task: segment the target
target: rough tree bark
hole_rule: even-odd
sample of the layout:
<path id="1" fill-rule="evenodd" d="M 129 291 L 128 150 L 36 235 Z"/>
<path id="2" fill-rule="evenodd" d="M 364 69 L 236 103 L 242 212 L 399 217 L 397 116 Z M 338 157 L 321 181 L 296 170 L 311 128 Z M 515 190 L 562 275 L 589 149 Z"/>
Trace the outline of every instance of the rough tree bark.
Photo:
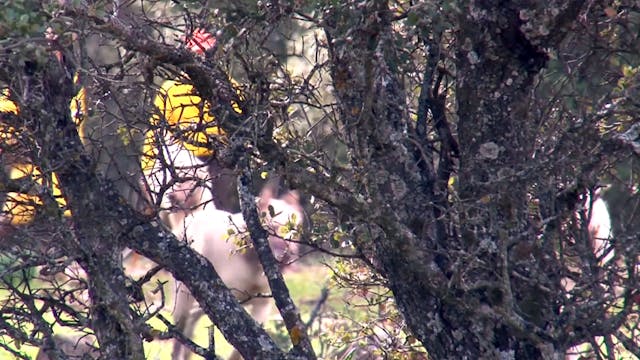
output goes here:
<path id="1" fill-rule="evenodd" d="M 272 119 L 289 104 L 274 106 L 269 57 L 262 58 L 263 73 L 247 71 L 252 95 L 242 100 L 223 70 L 209 58 L 202 61 L 183 49 L 156 41 L 140 31 L 80 7 L 65 8 L 65 15 L 85 20 L 90 28 L 115 38 L 121 46 L 161 64 L 171 66 L 187 73 L 202 97 L 210 101 L 219 123 L 231 137 L 226 149 L 217 149 L 220 160 L 247 170 L 247 157 L 256 155 L 285 176 L 289 184 L 321 199 L 353 229 L 355 244 L 385 278 L 410 331 L 434 359 L 559 359 L 569 347 L 618 327 L 633 306 L 631 289 L 616 299 L 624 303 L 619 315 L 608 315 L 607 297 L 593 297 L 603 288 L 593 276 L 585 290 L 569 293 L 560 283 L 570 266 L 558 254 L 565 243 L 577 242 L 575 237 L 560 238 L 575 220 L 578 194 L 590 186 L 577 179 L 566 205 L 558 194 L 580 170 L 564 172 L 561 182 L 538 172 L 543 166 L 560 167 L 564 162 L 549 164 L 533 158 L 541 119 L 534 117 L 535 88 L 549 60 L 547 49 L 558 49 L 565 36 L 592 5 L 580 0 L 546 2 L 485 0 L 408 4 L 378 0 L 359 2 L 319 2 L 321 16 L 306 16 L 324 30 L 333 95 L 331 108 L 340 125 L 334 128 L 346 144 L 350 165 L 328 174 L 333 164 L 320 164 L 321 171 L 309 171 L 304 156 L 293 155 L 274 141 Z M 91 280 L 94 326 L 104 355 L 114 358 L 141 357 L 141 340 L 132 335 L 146 332 L 129 312 L 125 282 L 114 255 L 126 245 L 165 267 L 189 289 L 207 315 L 246 358 L 315 357 L 277 270 L 246 188 L 250 177 L 243 172 L 240 183 L 243 210 L 291 337 L 295 349 L 288 355 L 278 349 L 273 340 L 245 313 L 205 259 L 167 233 L 151 219 L 123 206 L 117 191 L 88 168 L 80 141 L 68 114 L 71 80 L 57 69 L 31 82 L 49 96 L 26 104 L 23 114 L 41 142 L 39 155 L 58 174 L 72 213 L 82 214 L 74 224 L 68 246 L 75 249 Z M 412 69 L 421 73 L 420 96 L 412 96 L 401 63 L 403 42 L 404 29 L 397 22 L 415 15 L 417 46 L 411 52 Z M 296 5 L 261 1 L 260 20 L 276 22 Z M 418 21 L 425 11 L 441 6 L 449 28 L 430 28 Z M 52 123 L 34 121 L 45 104 L 51 104 Z M 439 65 L 445 64 L 455 87 L 442 86 Z M 617 140 L 637 147 L 637 128 Z M 556 228 L 541 225 L 536 213 L 545 211 Z M 532 203 L 549 195 L 549 203 L 532 210 Z M 447 43 L 448 56 L 440 54 L 442 43 Z M 241 114 L 232 109 L 234 102 L 244 108 Z M 570 157 L 573 150 L 552 155 Z M 50 136 L 54 131 L 64 134 L 57 139 Z"/>
<path id="2" fill-rule="evenodd" d="M 430 111 L 435 120 L 442 145 L 438 155 L 417 128 L 410 125 L 392 43 L 392 15 L 385 1 L 376 1 L 356 6 L 346 6 L 327 15 L 325 25 L 332 64 L 332 74 L 355 174 L 362 198 L 353 199 L 365 212 L 351 212 L 352 218 L 368 218 L 367 234 L 377 250 L 375 255 L 412 333 L 419 338 L 434 358 L 516 359 L 558 358 L 568 346 L 549 324 L 556 320 L 558 306 L 546 292 L 559 287 L 558 278 L 522 279 L 512 275 L 512 250 L 534 245 L 536 237 L 528 221 L 527 192 L 531 184 L 523 179 L 535 139 L 536 125 L 530 118 L 529 98 L 537 75 L 548 60 L 543 48 L 556 46 L 562 39 L 568 25 L 578 17 L 583 1 L 563 2 L 541 5 L 519 2 L 474 1 L 458 4 L 456 43 L 456 91 L 459 147 L 450 137 L 439 104 L 437 79 L 424 85 L 420 114 Z M 446 228 L 444 224 L 454 218 L 453 209 L 443 201 L 454 156 L 458 156 L 459 196 L 465 207 L 459 212 L 459 229 Z M 547 269 L 547 254 L 541 254 L 530 266 Z M 438 173 L 432 166 L 438 158 Z M 465 258 L 464 253 L 473 254 L 473 258 Z"/>
<path id="3" fill-rule="evenodd" d="M 56 61 L 49 61 L 46 66 L 32 64 L 24 69 L 24 107 L 19 116 L 37 142 L 37 152 L 29 155 L 48 165 L 46 169 L 55 169 L 73 218 L 72 234 L 62 246 L 74 256 L 88 275 L 91 304 L 91 321 L 88 325 L 95 331 L 102 357 L 116 359 L 144 359 L 141 334 L 153 336 L 130 308 L 131 294 L 119 260 L 123 249 L 126 245 L 162 266 L 184 284 L 231 344 L 246 358 L 275 359 L 288 358 L 270 337 L 248 314 L 224 284 L 208 261 L 184 243 L 179 241 L 154 219 L 139 213 L 130 207 L 111 181 L 100 177 L 87 155 L 70 115 L 68 105 L 75 92 L 71 71 L 65 69 Z M 155 52 L 167 56 L 176 64 L 184 66 L 193 62 L 192 54 L 173 48 L 165 48 Z M 298 325 L 294 359 L 311 351 L 305 358 L 314 358 L 303 328 Z M 210 73 L 202 77 L 203 81 L 215 81 Z M 233 89 L 226 76 L 222 76 L 228 89 Z M 204 74 L 206 68 L 196 67 L 194 71 Z M 39 121 L 42 112 L 50 116 Z M 230 90 L 231 96 L 236 97 L 235 91 Z M 290 306 L 288 311 L 298 312 Z"/>
<path id="4" fill-rule="evenodd" d="M 448 312 L 447 320 L 463 338 L 471 342 L 468 347 L 470 357 L 494 358 L 505 354 L 517 358 L 552 358 L 564 352 L 565 345 L 544 327 L 557 315 L 557 306 L 545 291 L 559 288 L 558 278 L 521 279 L 513 275 L 514 248 L 535 247 L 535 233 L 528 219 L 528 192 L 536 177 L 528 176 L 532 170 L 527 166 L 536 142 L 536 127 L 529 101 L 537 74 L 546 66 L 547 56 L 543 48 L 557 46 L 566 31 L 567 23 L 577 18 L 582 1 L 552 3 L 540 8 L 532 4 L 485 2 L 470 2 L 460 16 L 461 28 L 458 37 L 456 93 L 459 119 L 458 128 L 460 147 L 459 184 L 461 200 L 485 204 L 464 213 L 461 222 L 461 242 L 480 251 L 483 264 L 467 269 L 463 284 L 467 295 L 467 306 L 479 301 L 479 308 L 488 310 L 486 314 L 478 313 L 471 316 L 472 322 L 464 321 L 454 312 Z M 547 270 L 545 254 L 534 252 L 538 257 L 530 265 Z"/>
<path id="5" fill-rule="evenodd" d="M 43 64 L 33 63 L 34 68 L 25 71 L 23 77 L 25 91 L 23 95 L 25 103 L 21 115 L 25 119 L 40 119 L 40 121 L 24 121 L 25 125 L 37 141 L 38 152 L 34 151 L 29 157 L 38 159 L 50 169 L 55 169 L 72 213 L 76 214 L 76 220 L 73 224 L 73 235 L 60 246 L 72 250 L 89 277 L 89 294 L 92 300 L 91 315 L 91 324 L 95 330 L 104 355 L 113 358 L 143 359 L 142 339 L 136 335 L 134 319 L 129 308 L 128 293 L 120 261 L 120 255 L 124 247 L 123 243 L 112 237 L 119 227 L 118 222 L 123 213 L 118 194 L 106 186 L 91 170 L 89 159 L 86 155 L 75 125 L 70 116 L 68 105 L 75 92 L 73 80 L 64 65 L 53 59 Z M 108 196 L 115 200 L 111 203 L 100 201 Z M 47 118 L 40 118 L 43 113 L 49 114 Z"/>

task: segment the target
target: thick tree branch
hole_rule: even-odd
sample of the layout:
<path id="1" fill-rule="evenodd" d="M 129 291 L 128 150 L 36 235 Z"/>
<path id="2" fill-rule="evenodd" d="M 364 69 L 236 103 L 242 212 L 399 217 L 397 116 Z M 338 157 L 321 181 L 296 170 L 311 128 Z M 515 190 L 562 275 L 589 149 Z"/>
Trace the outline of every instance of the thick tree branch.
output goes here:
<path id="1" fill-rule="evenodd" d="M 78 238 L 83 239 L 84 254 L 79 260 L 89 275 L 90 293 L 94 302 L 92 324 L 95 328 L 101 347 L 101 353 L 110 358 L 141 358 L 143 354 L 138 328 L 129 308 L 125 275 L 116 259 L 125 245 L 163 266 L 188 287 L 191 293 L 229 341 L 247 358 L 276 359 L 283 358 L 283 354 L 269 337 L 242 308 L 207 260 L 185 244 L 180 242 L 156 223 L 136 213 L 123 202 L 111 183 L 100 179 L 91 169 L 67 107 L 73 93 L 70 78 L 66 88 L 57 82 L 65 76 L 56 76 L 56 71 L 44 72 L 46 94 L 57 94 L 58 98 L 49 99 L 51 122 L 32 122 L 39 127 L 33 129 L 39 139 L 47 139 L 51 143 L 43 142 L 40 148 L 49 150 L 43 153 L 60 178 L 60 184 L 72 212 Z M 24 111 L 23 116 L 34 117 L 43 106 L 34 102 Z"/>
<path id="2" fill-rule="evenodd" d="M 234 107 L 245 108 L 244 103 L 229 78 L 220 67 L 208 60 L 204 60 L 185 48 L 178 48 L 153 39 L 136 27 L 128 27 L 111 17 L 101 18 L 89 14 L 87 10 L 79 7 L 67 7 L 65 15 L 80 17 L 89 20 L 98 31 L 109 34 L 122 43 L 125 48 L 147 55 L 156 62 L 173 65 L 185 72 L 198 90 L 199 94 L 212 105 L 211 111 L 216 114 L 217 123 L 229 133 L 242 128 L 246 115 L 237 112 Z"/>
<path id="3" fill-rule="evenodd" d="M 258 326 L 255 322 L 238 303 L 234 296 L 224 284 L 209 261 L 185 244 L 179 241 L 156 223 L 149 223 L 144 221 L 137 224 L 133 223 L 131 228 L 122 235 L 128 237 L 128 243 L 132 248 L 146 257 L 162 265 L 173 274 L 176 279 L 185 284 L 205 313 L 220 330 L 227 340 L 245 357 L 254 358 L 274 359 L 283 357 L 282 353 L 264 330 Z"/>
<path id="4" fill-rule="evenodd" d="M 316 359 L 309 337 L 306 332 L 306 328 L 300 317 L 300 313 L 290 297 L 288 289 L 285 283 L 277 261 L 269 245 L 268 238 L 269 234 L 262 226 L 255 203 L 255 196 L 251 194 L 249 187 L 252 182 L 251 175 L 251 170 L 248 163 L 248 156 L 239 165 L 241 173 L 238 183 L 242 213 L 250 233 L 254 248 L 263 267 L 277 307 L 281 314 L 293 345 L 292 353 L 307 359 Z"/>
<path id="5" fill-rule="evenodd" d="M 105 225 L 95 223 L 97 219 L 111 219 L 121 213 L 113 202 L 110 206 L 100 207 L 101 202 L 94 202 L 96 190 L 103 189 L 96 175 L 89 172 L 88 160 L 73 122 L 70 117 L 68 105 L 74 93 L 73 81 L 58 61 L 49 61 L 43 68 L 25 71 L 24 107 L 20 114 L 27 119 L 42 119 L 42 113 L 47 113 L 50 117 L 42 121 L 24 122 L 38 142 L 39 153 L 32 154 L 31 158 L 40 159 L 45 169 L 54 169 L 59 179 L 70 209 L 74 214 L 74 231 L 77 239 L 81 239 L 79 244 L 72 243 L 66 244 L 68 248 L 77 248 L 82 251 L 82 255 L 78 260 L 88 274 L 90 283 L 89 291 L 92 301 L 92 324 L 101 345 L 101 352 L 108 357 L 138 359 L 144 357 L 141 340 L 137 335 L 135 321 L 129 308 L 126 293 L 125 277 L 119 263 L 120 244 L 105 237 L 113 223 Z"/>

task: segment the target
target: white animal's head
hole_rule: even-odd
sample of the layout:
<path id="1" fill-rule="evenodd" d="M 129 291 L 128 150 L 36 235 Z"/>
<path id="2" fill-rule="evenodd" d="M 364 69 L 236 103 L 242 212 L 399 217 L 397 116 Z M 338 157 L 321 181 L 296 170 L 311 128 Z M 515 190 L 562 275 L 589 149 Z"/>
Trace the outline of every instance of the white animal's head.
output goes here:
<path id="1" fill-rule="evenodd" d="M 195 166 L 175 167 L 172 183 L 169 189 L 165 192 L 164 197 L 168 200 L 163 202 L 164 206 L 170 207 L 166 214 L 165 221 L 170 228 L 173 228 L 180 225 L 184 218 L 196 211 L 208 207 L 215 208 L 213 201 L 213 196 L 209 186 L 209 174 L 205 167 L 201 164 L 196 164 Z"/>
<path id="2" fill-rule="evenodd" d="M 189 213 L 212 203 L 213 199 L 212 198 L 211 192 L 207 185 L 206 179 L 196 178 L 187 178 L 175 183 L 167 192 L 166 194 L 172 206 L 172 211 L 183 211 Z"/>

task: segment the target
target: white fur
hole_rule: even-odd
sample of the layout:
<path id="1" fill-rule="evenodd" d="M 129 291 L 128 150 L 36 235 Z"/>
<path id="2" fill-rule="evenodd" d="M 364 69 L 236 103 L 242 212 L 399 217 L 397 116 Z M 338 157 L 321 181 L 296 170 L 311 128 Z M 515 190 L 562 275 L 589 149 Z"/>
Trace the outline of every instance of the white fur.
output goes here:
<path id="1" fill-rule="evenodd" d="M 152 203 L 158 203 L 158 198 L 160 198 L 160 217 L 166 226 L 173 227 L 168 223 L 167 214 L 170 210 L 173 203 L 168 195 L 177 191 L 182 191 L 189 190 L 188 186 L 193 186 L 199 180 L 206 182 L 210 179 L 206 164 L 200 160 L 190 151 L 186 149 L 182 143 L 168 139 L 160 147 L 158 158 L 154 160 L 152 169 L 144 172 L 145 180 L 150 192 Z M 201 203 L 208 202 L 212 202 L 213 198 L 209 190 L 202 188 L 201 195 L 203 197 Z"/>
<path id="2" fill-rule="evenodd" d="M 262 267 L 251 249 L 240 250 L 236 243 L 241 241 L 240 237 L 246 235 L 246 224 L 241 214 L 234 214 L 211 207 L 203 207 L 190 212 L 183 217 L 182 224 L 173 228 L 173 232 L 178 238 L 187 242 L 210 261 L 223 281 L 240 301 L 251 307 L 251 315 L 260 323 L 265 321 L 270 311 L 270 302 L 268 298 L 254 297 L 257 293 L 269 293 L 268 282 L 262 271 Z M 295 219 L 295 225 L 300 225 L 302 221 L 302 213 L 299 205 L 291 204 L 289 200 L 264 198 L 258 202 L 262 212 L 269 213 L 269 205 L 273 209 L 275 217 L 267 216 L 266 223 L 268 231 L 272 234 L 269 238 L 270 244 L 277 257 L 287 253 L 297 253 L 297 246 L 284 241 L 276 235 L 284 232 L 283 226 L 287 225 L 290 219 Z M 174 317 L 177 327 L 186 337 L 191 337 L 197 320 L 202 316 L 202 311 L 198 308 L 192 297 L 184 287 L 177 285 Z M 173 359 L 187 359 L 190 353 L 177 341 L 174 345 Z M 239 357 L 236 351 L 232 356 L 234 360 Z"/>
<path id="3" fill-rule="evenodd" d="M 586 200 L 585 208 L 588 218 L 588 226 L 589 234 L 594 253 L 597 258 L 601 259 L 599 263 L 602 266 L 610 261 L 614 256 L 614 251 L 612 247 L 612 228 L 610 215 L 606 203 L 602 198 L 598 190 L 594 196 L 593 201 Z"/>
<path id="4" fill-rule="evenodd" d="M 615 252 L 612 246 L 612 240 L 613 236 L 611 220 L 607 205 L 601 195 L 600 190 L 596 190 L 593 195 L 593 199 L 587 194 L 584 207 L 585 213 L 587 217 L 589 237 L 594 255 L 599 259 L 599 267 L 604 266 L 614 258 Z M 565 356 L 565 360 L 578 360 L 589 345 L 588 343 L 583 343 L 570 348 Z M 572 281 L 565 281 L 565 289 L 570 290 L 574 285 Z M 601 343 L 602 337 L 596 337 L 596 342 Z"/>

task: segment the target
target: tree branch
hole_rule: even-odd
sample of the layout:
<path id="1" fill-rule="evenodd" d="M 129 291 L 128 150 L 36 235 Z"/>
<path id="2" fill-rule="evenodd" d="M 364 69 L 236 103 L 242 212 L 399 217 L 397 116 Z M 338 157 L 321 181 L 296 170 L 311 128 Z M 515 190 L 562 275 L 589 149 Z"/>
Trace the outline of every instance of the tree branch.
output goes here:
<path id="1" fill-rule="evenodd" d="M 293 346 L 293 353 L 306 359 L 315 359 L 316 357 L 307 334 L 305 325 L 301 320 L 299 312 L 292 300 L 279 268 L 278 263 L 269 245 L 268 238 L 269 234 L 262 226 L 255 203 L 255 197 L 249 190 L 252 180 L 251 170 L 246 156 L 239 165 L 241 173 L 238 184 L 242 213 L 247 225 L 254 248 L 262 265 L 274 298 L 276 305 L 282 316 Z"/>

